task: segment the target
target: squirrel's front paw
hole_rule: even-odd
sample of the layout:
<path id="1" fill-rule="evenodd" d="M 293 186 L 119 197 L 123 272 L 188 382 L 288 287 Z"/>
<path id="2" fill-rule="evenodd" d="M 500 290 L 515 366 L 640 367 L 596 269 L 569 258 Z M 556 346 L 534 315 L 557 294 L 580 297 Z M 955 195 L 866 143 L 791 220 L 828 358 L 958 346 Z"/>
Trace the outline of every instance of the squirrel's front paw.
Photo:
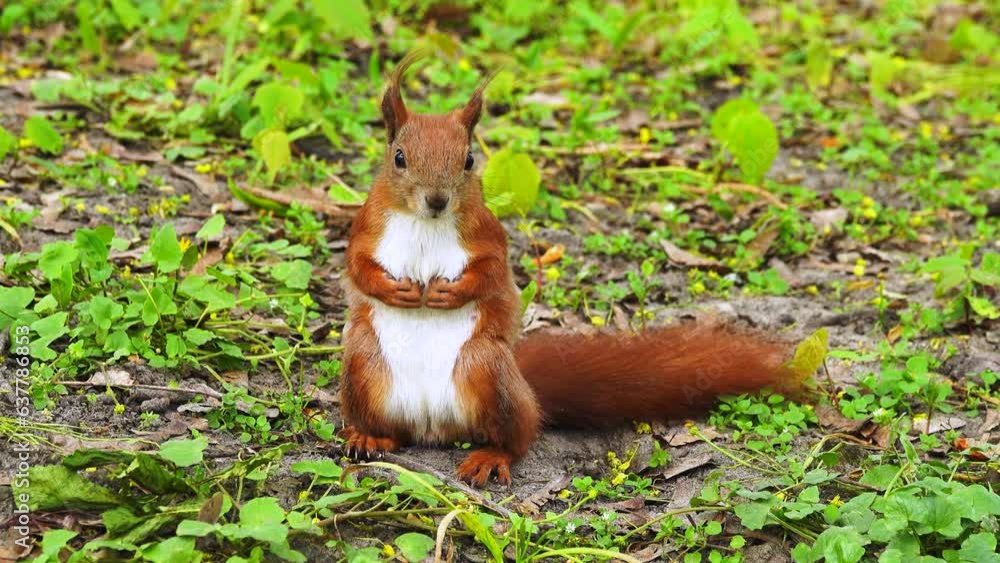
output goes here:
<path id="1" fill-rule="evenodd" d="M 419 308 L 422 304 L 422 299 L 423 289 L 421 285 L 410 278 L 397 279 L 388 279 L 389 291 L 383 300 L 387 304 L 394 307 L 405 308 Z"/>
<path id="2" fill-rule="evenodd" d="M 464 298 L 458 290 L 459 284 L 457 281 L 450 281 L 444 278 L 436 277 L 429 281 L 427 286 L 425 303 L 427 307 L 438 309 L 453 309 L 461 307 L 467 303 L 469 299 Z"/>
<path id="3" fill-rule="evenodd" d="M 399 448 L 399 444 L 391 438 L 379 438 L 360 432 L 354 426 L 348 426 L 340 431 L 338 435 L 346 441 L 343 447 L 344 453 L 349 457 L 356 459 L 381 459 L 384 453 L 393 451 Z"/>

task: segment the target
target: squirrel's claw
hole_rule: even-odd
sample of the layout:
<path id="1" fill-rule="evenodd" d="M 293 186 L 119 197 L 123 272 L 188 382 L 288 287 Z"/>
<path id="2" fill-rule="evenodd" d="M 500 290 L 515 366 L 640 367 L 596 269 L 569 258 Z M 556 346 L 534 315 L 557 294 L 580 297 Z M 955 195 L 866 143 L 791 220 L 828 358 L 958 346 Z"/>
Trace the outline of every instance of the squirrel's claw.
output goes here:
<path id="1" fill-rule="evenodd" d="M 394 439 L 385 437 L 377 437 L 360 432 L 350 425 L 339 432 L 339 436 L 345 440 L 343 451 L 347 457 L 358 460 L 383 459 L 385 453 L 398 449 L 399 445 Z"/>

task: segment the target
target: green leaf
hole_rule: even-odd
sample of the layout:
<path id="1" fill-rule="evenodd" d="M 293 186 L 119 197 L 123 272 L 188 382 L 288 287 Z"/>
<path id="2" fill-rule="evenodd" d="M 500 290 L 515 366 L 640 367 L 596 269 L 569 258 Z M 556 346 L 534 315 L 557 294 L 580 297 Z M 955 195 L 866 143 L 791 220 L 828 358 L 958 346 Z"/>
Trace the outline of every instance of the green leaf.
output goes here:
<path id="1" fill-rule="evenodd" d="M 758 105 L 748 98 L 733 98 L 721 105 L 715 112 L 712 119 L 711 126 L 712 135 L 718 140 L 723 143 L 727 143 L 729 139 L 729 134 L 730 128 L 734 120 L 739 116 L 745 114 L 756 113 L 760 111 Z"/>
<path id="2" fill-rule="evenodd" d="M 272 269 L 271 273 L 273 278 L 283 283 L 290 288 L 295 289 L 307 289 L 312 275 L 312 264 L 303 260 L 294 260 L 287 262 L 282 262 L 275 265 Z"/>
<path id="3" fill-rule="evenodd" d="M 962 534 L 962 511 L 960 505 L 950 497 L 937 495 L 923 500 L 926 508 L 926 513 L 921 521 L 924 526 L 918 526 L 917 530 L 922 534 L 935 532 L 947 538 L 956 538 Z"/>
<path id="4" fill-rule="evenodd" d="M 959 553 L 961 563 L 996 563 L 1000 562 L 1000 555 L 997 551 L 997 538 L 994 534 L 987 532 L 981 532 L 970 536 L 963 541 Z"/>
<path id="5" fill-rule="evenodd" d="M 996 319 L 1000 318 L 1000 309 L 989 300 L 985 298 L 973 296 L 968 296 L 967 299 L 972 310 L 981 317 L 988 319 Z"/>
<path id="6" fill-rule="evenodd" d="M 0 162 L 17 147 L 17 138 L 1 126 L 0 127 Z"/>
<path id="7" fill-rule="evenodd" d="M 760 185 L 763 181 L 764 177 L 771 167 L 778 154 L 778 139 L 776 127 L 768 117 L 760 112 L 738 115 L 730 125 L 726 147 L 735 157 L 746 182 L 755 185 Z"/>
<path id="8" fill-rule="evenodd" d="M 767 501 L 757 501 L 740 503 L 734 506 L 734 513 L 740 518 L 742 525 L 752 530 L 759 530 L 763 528 L 770 514 L 770 508 L 774 503 L 774 499 Z"/>
<path id="9" fill-rule="evenodd" d="M 870 469 L 858 480 L 863 484 L 883 490 L 895 479 L 900 469 L 899 466 L 891 464 L 885 464 L 876 466 Z"/>
<path id="10" fill-rule="evenodd" d="M 130 0 L 111 0 L 111 6 L 121 25 L 130 31 L 138 27 L 142 22 L 141 15 Z"/>
<path id="11" fill-rule="evenodd" d="M 321 477 L 334 478 L 338 478 L 342 475 L 343 469 L 337 464 L 331 460 L 305 460 L 293 463 L 291 469 L 293 472 L 300 473 L 314 474 Z"/>
<path id="12" fill-rule="evenodd" d="M 217 213 L 207 220 L 195 235 L 195 238 L 201 240 L 206 240 L 217 236 L 222 233 L 225 225 L 225 218 L 223 214 Z"/>
<path id="13" fill-rule="evenodd" d="M 178 293 L 196 300 L 206 305 L 206 312 L 232 309 L 236 303 L 236 298 L 229 290 L 223 287 L 211 277 L 192 274 L 185 277 L 178 286 Z"/>
<path id="14" fill-rule="evenodd" d="M 176 530 L 176 535 L 181 536 L 203 537 L 212 533 L 218 529 L 218 525 L 210 523 L 194 520 L 184 520 L 179 523 Z"/>
<path id="15" fill-rule="evenodd" d="M 28 306 L 34 298 L 35 294 L 35 289 L 28 287 L 20 287 L 16 286 L 12 287 L 0 286 L 0 331 L 5 331 L 10 325 L 24 314 Z"/>
<path id="16" fill-rule="evenodd" d="M 806 75 L 808 84 L 812 89 L 817 90 L 825 88 L 830 85 L 834 63 L 829 44 L 823 40 L 815 40 L 810 42 L 809 46 L 806 52 Z"/>
<path id="17" fill-rule="evenodd" d="M 103 486 L 92 483 L 82 477 L 74 471 L 62 465 L 32 466 L 28 471 L 28 487 L 18 486 L 23 480 L 13 480 L 11 486 L 15 499 L 25 493 L 30 499 L 29 505 L 32 510 L 41 511 L 71 510 L 86 511 L 104 509 L 122 505 L 125 501 Z"/>
<path id="18" fill-rule="evenodd" d="M 186 329 L 183 334 L 187 341 L 197 346 L 203 345 L 213 339 L 216 336 L 210 331 L 198 328 Z"/>
<path id="19" fill-rule="evenodd" d="M 168 273 L 178 270 L 180 267 L 183 254 L 172 223 L 166 223 L 152 235 L 150 247 L 148 254 L 156 264 L 159 272 Z"/>
<path id="20" fill-rule="evenodd" d="M 143 549 L 142 554 L 143 559 L 155 563 L 187 563 L 200 560 L 199 553 L 195 548 L 195 538 L 172 537 L 163 541 L 152 544 L 151 547 Z"/>
<path id="21" fill-rule="evenodd" d="M 844 527 L 829 527 L 817 539 L 812 548 L 813 558 L 824 557 L 827 563 L 855 563 L 861 560 L 865 553 L 864 546 L 869 544 L 870 540 L 857 532 L 854 528 Z"/>
<path id="22" fill-rule="evenodd" d="M 76 6 L 76 13 L 78 24 L 78 29 L 84 48 L 94 54 L 100 54 L 101 50 L 101 45 L 93 24 L 95 17 L 95 8 L 92 0 L 80 0 Z"/>
<path id="23" fill-rule="evenodd" d="M 269 175 L 269 181 L 273 181 L 278 171 L 291 162 L 290 142 L 287 133 L 281 130 L 273 129 L 269 129 L 262 132 L 255 139 L 255 143 L 268 169 Z"/>
<path id="24" fill-rule="evenodd" d="M 37 115 L 29 118 L 24 125 L 24 136 L 30 140 L 36 147 L 50 154 L 58 154 L 62 152 L 63 146 L 63 140 L 60 134 L 46 118 L 42 116 Z"/>
<path id="25" fill-rule="evenodd" d="M 29 326 L 37 335 L 29 344 L 30 352 L 33 357 L 40 360 L 47 361 L 54 359 L 57 355 L 54 351 L 48 348 L 49 344 L 67 333 L 69 330 L 67 323 L 68 312 L 59 312 L 36 321 Z"/>
<path id="26" fill-rule="evenodd" d="M 272 497 L 260 497 L 248 501 L 240 510 L 240 525 L 281 524 L 285 518 L 285 513 L 276 499 Z"/>
<path id="27" fill-rule="evenodd" d="M 70 539 L 76 537 L 79 533 L 68 530 L 62 529 L 50 529 L 44 533 L 40 543 L 43 556 L 49 556 L 49 558 L 39 558 L 43 560 L 60 561 L 59 554 L 67 545 Z"/>
<path id="28" fill-rule="evenodd" d="M 301 115 L 305 99 L 304 93 L 297 87 L 279 82 L 272 82 L 258 88 L 254 96 L 252 105 L 258 108 L 265 121 L 265 125 L 270 128 L 280 128 L 292 122 Z"/>
<path id="29" fill-rule="evenodd" d="M 58 241 L 44 245 L 38 263 L 38 267 L 48 281 L 62 279 L 68 270 L 71 274 L 75 269 L 75 262 L 79 257 L 79 251 L 76 244 L 66 241 Z"/>
<path id="30" fill-rule="evenodd" d="M 427 558 L 436 545 L 436 541 L 426 535 L 418 533 L 411 532 L 405 533 L 396 538 L 395 543 L 399 548 L 402 555 L 409 561 L 422 561 Z"/>
<path id="31" fill-rule="evenodd" d="M 499 216 L 517 213 L 525 215 L 537 200 L 541 176 L 539 171 L 529 156 L 515 152 L 510 148 L 505 148 L 493 154 L 486 165 L 482 179 L 486 201 L 491 210 Z"/>
<path id="32" fill-rule="evenodd" d="M 159 452 L 160 457 L 174 463 L 180 467 L 188 467 L 202 462 L 203 458 L 203 452 L 207 448 L 208 442 L 207 438 L 201 437 L 191 439 L 174 439 L 161 444 Z"/>
<path id="33" fill-rule="evenodd" d="M 338 38 L 343 39 L 363 38 L 368 39 L 372 38 L 370 13 L 365 3 L 361 0 L 313 0 L 313 11 L 322 19 L 331 33 Z"/>

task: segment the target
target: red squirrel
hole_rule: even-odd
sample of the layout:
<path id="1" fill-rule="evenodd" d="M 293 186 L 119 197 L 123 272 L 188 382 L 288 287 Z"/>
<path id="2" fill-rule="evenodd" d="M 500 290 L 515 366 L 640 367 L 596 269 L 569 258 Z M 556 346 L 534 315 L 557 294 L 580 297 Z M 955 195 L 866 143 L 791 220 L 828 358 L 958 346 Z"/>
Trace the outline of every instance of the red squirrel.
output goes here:
<path id="1" fill-rule="evenodd" d="M 457 468 L 460 479 L 481 487 L 493 476 L 501 484 L 511 483 L 510 465 L 526 454 L 541 425 L 586 426 L 683 416 L 705 408 L 719 394 L 734 394 L 782 384 L 789 380 L 785 346 L 719 325 L 691 324 L 652 329 L 636 335 L 609 333 L 594 335 L 532 333 L 520 339 L 519 295 L 508 260 L 506 231 L 487 207 L 472 153 L 473 131 L 482 114 L 485 80 L 462 108 L 438 116 L 409 112 L 400 93 L 400 79 L 417 56 L 406 56 L 391 75 L 380 105 L 388 137 L 384 164 L 352 226 L 346 254 L 345 288 L 350 313 L 343 339 L 345 369 L 340 393 L 347 452 L 371 458 L 409 444 L 446 444 L 458 441 L 481 444 Z"/>

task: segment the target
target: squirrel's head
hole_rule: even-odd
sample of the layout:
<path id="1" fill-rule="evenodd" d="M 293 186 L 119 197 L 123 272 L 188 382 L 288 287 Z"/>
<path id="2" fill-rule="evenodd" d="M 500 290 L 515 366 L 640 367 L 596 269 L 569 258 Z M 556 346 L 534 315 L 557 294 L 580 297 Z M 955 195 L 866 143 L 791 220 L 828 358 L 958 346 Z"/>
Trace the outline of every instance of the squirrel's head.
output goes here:
<path id="1" fill-rule="evenodd" d="M 464 106 L 448 113 L 435 115 L 414 113 L 407 109 L 401 95 L 400 82 L 408 67 L 422 56 L 419 51 L 408 55 L 399 63 L 390 78 L 381 103 L 381 110 L 387 133 L 387 147 L 382 175 L 388 179 L 395 206 L 425 218 L 434 218 L 449 215 L 454 212 L 465 197 L 481 197 L 479 180 L 474 170 L 475 160 L 472 153 L 473 131 L 480 118 L 483 105 L 483 93 L 488 80 L 479 86 Z"/>

